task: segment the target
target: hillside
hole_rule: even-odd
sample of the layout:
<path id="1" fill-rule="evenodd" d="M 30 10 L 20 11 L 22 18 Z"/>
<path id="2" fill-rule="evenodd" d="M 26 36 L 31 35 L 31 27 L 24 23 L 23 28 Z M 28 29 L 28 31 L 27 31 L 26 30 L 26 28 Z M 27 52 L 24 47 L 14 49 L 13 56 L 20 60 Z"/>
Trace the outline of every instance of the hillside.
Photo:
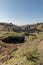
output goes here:
<path id="1" fill-rule="evenodd" d="M 29 32 L 38 32 L 43 31 L 43 23 L 39 23 L 31 25 L 18 26 L 11 23 L 0 23 L 0 31 L 4 31 L 11 32 L 18 32 L 22 31 L 26 32 L 24 31 Z"/>
<path id="2" fill-rule="evenodd" d="M 33 24 L 33 25 L 24 25 L 24 26 L 18 26 L 11 23 L 9 24 L 8 23 L 0 23 L 0 65 L 43 65 L 43 23 Z M 20 42 L 20 43 L 17 42 L 16 44 L 15 42 L 12 42 L 12 38 L 9 41 L 11 40 L 11 42 L 8 42 L 7 43 L 2 41 L 2 39 L 7 37 L 8 38 L 10 36 L 14 38 L 16 37 L 18 38 L 20 36 L 22 37 L 23 36 L 25 38 L 25 41 L 23 43 Z M 19 40 L 17 39 L 16 41 L 18 40 L 18 41 L 22 39 L 20 37 Z M 36 33 L 36 32 L 38 32 Z M 15 41 L 15 40 L 13 39 Z M 14 37 L 13 37 L 14 36 Z"/>
<path id="3" fill-rule="evenodd" d="M 0 65 L 43 65 L 43 32 L 38 33 L 37 35 L 34 35 L 32 32 L 31 35 L 25 36 L 26 40 L 24 43 L 19 43 L 21 44 L 16 43 L 18 44 L 12 44 L 14 43 L 11 44 L 3 42 L 0 40 Z M 8 34 L 11 35 L 13 34 L 14 37 L 14 34 L 17 35 L 19 34 L 20 35 L 22 34 L 20 33 L 21 32 L 15 34 L 13 31 L 13 33 L 10 33 L 6 32 L 8 33 L 7 36 Z M 3 37 L 3 35 L 6 36 L 6 35 L 5 31 L 4 33 L 0 33 L 2 36 L 0 36 L 1 37 Z M 23 34 L 25 34 L 25 33 L 21 33 Z"/>

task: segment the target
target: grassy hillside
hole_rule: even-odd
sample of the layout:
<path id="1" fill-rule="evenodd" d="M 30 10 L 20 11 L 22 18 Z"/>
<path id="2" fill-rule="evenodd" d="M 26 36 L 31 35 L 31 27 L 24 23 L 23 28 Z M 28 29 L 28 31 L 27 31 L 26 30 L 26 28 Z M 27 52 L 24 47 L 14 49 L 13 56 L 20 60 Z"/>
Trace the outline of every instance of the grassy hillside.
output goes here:
<path id="1" fill-rule="evenodd" d="M 21 35 L 25 36 L 26 41 L 22 44 L 23 43 L 17 44 L 8 44 L 1 41 L 0 42 L 0 65 L 43 65 L 43 32 L 39 33 L 35 34 L 37 33 L 31 33 L 31 34 L 23 32 L 22 33 L 10 32 L 12 33 L 8 32 L 0 32 L 0 38 L 2 38 L 6 36 L 10 36 L 8 35 L 12 36 L 10 35 L 16 36 L 14 35 L 23 36 Z"/>

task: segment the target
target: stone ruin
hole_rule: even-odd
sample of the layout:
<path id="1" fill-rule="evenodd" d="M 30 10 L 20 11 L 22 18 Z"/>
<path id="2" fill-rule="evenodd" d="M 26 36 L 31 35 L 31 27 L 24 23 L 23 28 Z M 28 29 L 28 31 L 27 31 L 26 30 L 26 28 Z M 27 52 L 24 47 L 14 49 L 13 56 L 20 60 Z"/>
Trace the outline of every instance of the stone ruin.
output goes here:
<path id="1" fill-rule="evenodd" d="M 3 37 L 2 42 L 11 43 L 15 43 L 13 44 L 17 43 L 21 43 L 25 42 L 25 37 L 19 36 L 9 36 L 4 38 Z"/>

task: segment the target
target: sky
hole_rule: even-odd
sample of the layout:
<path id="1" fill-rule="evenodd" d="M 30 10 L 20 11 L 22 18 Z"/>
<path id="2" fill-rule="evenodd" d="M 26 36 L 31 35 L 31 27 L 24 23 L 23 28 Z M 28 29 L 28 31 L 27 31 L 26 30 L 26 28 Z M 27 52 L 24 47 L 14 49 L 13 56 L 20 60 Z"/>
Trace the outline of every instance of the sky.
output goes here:
<path id="1" fill-rule="evenodd" d="M 22 25 L 30 24 L 42 22 L 43 24 L 43 0 L 0 0 L 0 22 L 15 23 L 13 24 Z"/>

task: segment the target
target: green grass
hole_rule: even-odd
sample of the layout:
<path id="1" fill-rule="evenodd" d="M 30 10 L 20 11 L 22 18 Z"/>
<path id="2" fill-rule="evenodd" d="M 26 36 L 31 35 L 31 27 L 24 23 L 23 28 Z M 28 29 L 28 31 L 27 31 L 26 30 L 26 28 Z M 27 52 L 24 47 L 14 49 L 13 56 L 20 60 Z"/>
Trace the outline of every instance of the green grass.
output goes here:
<path id="1" fill-rule="evenodd" d="M 7 36 L 24 36 L 25 33 L 23 32 L 18 32 L 20 33 L 16 32 L 0 32 L 0 38 L 3 38 Z"/>
<path id="2" fill-rule="evenodd" d="M 5 36 L 23 36 L 24 34 L 24 32 L 16 33 L 18 32 L 7 32 L 2 34 Z"/>
<path id="3" fill-rule="evenodd" d="M 26 55 L 27 59 L 32 61 L 35 62 L 38 60 L 38 54 L 39 56 L 37 49 L 34 49 L 28 52 L 27 53 Z"/>

